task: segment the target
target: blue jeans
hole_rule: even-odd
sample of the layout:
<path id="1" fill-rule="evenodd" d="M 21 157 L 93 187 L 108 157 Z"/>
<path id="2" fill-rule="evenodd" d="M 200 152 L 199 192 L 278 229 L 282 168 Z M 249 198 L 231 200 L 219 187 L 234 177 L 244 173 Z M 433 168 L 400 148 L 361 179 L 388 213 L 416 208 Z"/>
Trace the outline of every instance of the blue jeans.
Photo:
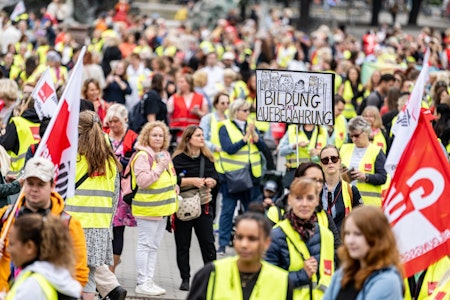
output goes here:
<path id="1" fill-rule="evenodd" d="M 244 192 L 229 194 L 227 184 L 225 180 L 221 180 L 222 205 L 220 217 L 219 222 L 219 247 L 225 247 L 229 245 L 230 240 L 231 236 L 231 232 L 233 225 L 233 221 L 234 213 L 238 200 L 240 200 L 243 206 L 245 212 L 247 209 L 250 202 L 256 201 L 261 192 L 259 184 L 254 184 L 252 188 Z"/>

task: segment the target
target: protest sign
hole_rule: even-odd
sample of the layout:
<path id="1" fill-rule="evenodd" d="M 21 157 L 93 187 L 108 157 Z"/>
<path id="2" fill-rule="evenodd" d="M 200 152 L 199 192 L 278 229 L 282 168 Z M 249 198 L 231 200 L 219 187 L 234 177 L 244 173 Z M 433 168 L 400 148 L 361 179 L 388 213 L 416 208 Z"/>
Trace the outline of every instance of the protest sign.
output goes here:
<path id="1" fill-rule="evenodd" d="M 256 116 L 258 121 L 275 122 L 282 122 L 296 124 L 307 124 L 330 125 L 334 125 L 334 74 L 330 73 L 308 72 L 273 70 L 256 70 L 257 89 L 256 102 Z"/>

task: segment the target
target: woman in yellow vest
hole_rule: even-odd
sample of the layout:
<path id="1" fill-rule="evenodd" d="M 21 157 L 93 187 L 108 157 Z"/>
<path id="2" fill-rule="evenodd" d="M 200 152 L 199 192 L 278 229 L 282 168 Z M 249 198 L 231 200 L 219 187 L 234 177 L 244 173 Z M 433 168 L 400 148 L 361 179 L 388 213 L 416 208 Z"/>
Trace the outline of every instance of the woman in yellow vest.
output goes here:
<path id="1" fill-rule="evenodd" d="M 321 299 L 331 280 L 335 267 L 335 258 L 333 233 L 326 227 L 319 224 L 315 212 L 317 206 L 319 206 L 320 200 L 317 193 L 316 182 L 308 178 L 296 178 L 291 185 L 288 201 L 291 208 L 288 212 L 285 220 L 281 221 L 277 225 L 272 231 L 272 242 L 266 254 L 266 261 L 282 268 L 289 272 L 289 278 L 292 282 L 294 286 L 294 299 Z"/>
<path id="2" fill-rule="evenodd" d="M 343 245 L 339 248 L 338 253 L 342 266 L 334 275 L 331 283 L 322 300 L 346 299 L 351 300 L 376 299 L 399 300 L 403 299 L 402 268 L 395 238 L 390 226 L 389 222 L 381 209 L 373 206 L 362 206 L 354 209 L 344 221 L 342 233 Z"/>
<path id="3" fill-rule="evenodd" d="M 292 285 L 288 278 L 287 272 L 262 260 L 265 251 L 269 246 L 271 241 L 270 236 L 271 227 L 262 214 L 255 212 L 247 212 L 236 218 L 236 231 L 233 243 L 237 256 L 223 259 L 208 264 L 204 267 L 195 275 L 191 289 L 187 299 L 192 300 L 209 299 L 213 300 L 222 299 L 245 300 L 252 299 L 256 300 L 275 299 L 282 299 L 291 300 L 293 291 Z"/>
<path id="4" fill-rule="evenodd" d="M 22 269 L 6 297 L 7 300 L 24 299 L 37 299 L 58 300 L 58 293 L 73 299 L 78 299 L 81 295 L 81 284 L 72 277 L 75 270 L 75 258 L 69 231 L 65 228 L 66 226 L 60 219 L 49 215 L 43 217 L 39 214 L 28 214 L 17 219 L 14 223 L 9 234 L 9 241 L 7 249 L 15 266 Z"/>
<path id="5" fill-rule="evenodd" d="M 213 103 L 214 111 L 202 117 L 200 122 L 200 126 L 204 133 L 205 141 L 207 146 L 214 156 L 215 167 L 218 173 L 224 173 L 220 165 L 220 154 L 221 149 L 219 137 L 219 129 L 223 121 L 224 121 L 228 118 L 225 113 L 228 109 L 230 102 L 229 95 L 223 92 L 219 92 L 214 98 Z"/>
<path id="6" fill-rule="evenodd" d="M 370 141 L 381 148 L 385 154 L 387 154 L 388 146 L 386 135 L 386 131 L 384 128 L 379 110 L 376 106 L 367 106 L 363 111 L 361 115 L 368 122 L 371 127 L 371 132 L 369 138 Z"/>
<path id="7" fill-rule="evenodd" d="M 119 195 L 119 178 L 118 169 L 121 168 L 112 149 L 104 135 L 98 115 L 92 111 L 82 111 L 80 115 L 78 129 L 78 152 L 76 164 L 75 185 L 75 195 L 65 200 L 65 210 L 72 216 L 77 218 L 80 222 L 85 234 L 86 240 L 89 274 L 89 280 L 83 289 L 83 298 L 89 300 L 94 299 L 96 291 L 95 275 L 95 269 L 106 264 L 113 265 L 113 254 L 110 230 L 115 209 Z"/>
<path id="8" fill-rule="evenodd" d="M 328 214 L 332 216 L 338 231 L 340 233 L 343 220 L 351 211 L 355 207 L 363 204 L 359 190 L 354 186 L 341 179 L 341 160 L 339 150 L 333 145 L 327 145 L 321 150 L 320 157 L 321 164 L 325 177 L 325 181 L 321 195 L 322 195 L 321 199 L 323 208 Z"/>
<path id="9" fill-rule="evenodd" d="M 424 300 L 431 296 L 438 287 L 439 282 L 443 279 L 446 272 L 450 270 L 450 259 L 448 256 L 444 256 L 444 257 L 432 264 L 426 269 L 404 280 L 405 288 L 405 292 L 404 299 L 407 300 L 415 299 L 420 300 Z M 430 298 L 433 299 L 445 299 L 443 298 Z M 450 295 L 447 295 L 448 299 L 450 299 Z M 450 293 L 450 289 L 446 292 Z"/>
<path id="10" fill-rule="evenodd" d="M 386 157 L 381 148 L 371 143 L 369 139 L 371 131 L 371 127 L 367 121 L 361 116 L 357 116 L 349 121 L 348 126 L 349 135 L 354 143 L 345 144 L 340 148 L 341 157 L 341 161 L 346 167 L 352 184 L 356 186 L 360 192 L 365 205 L 370 205 L 381 206 L 381 197 L 382 185 L 387 181 L 387 174 L 384 168 Z"/>
<path id="11" fill-rule="evenodd" d="M 132 203 L 132 212 L 137 221 L 138 237 L 136 253 L 137 284 L 135 293 L 153 296 L 165 294 L 166 291 L 154 282 L 154 276 L 158 249 L 166 228 L 167 217 L 173 214 L 178 209 L 177 191 L 178 191 L 176 174 L 168 149 L 170 140 L 168 127 L 160 121 L 146 123 L 139 136 L 136 146 L 137 153 L 131 161 L 132 181 L 138 188 Z"/>
<path id="12" fill-rule="evenodd" d="M 219 138 L 221 147 L 220 158 L 220 162 L 225 174 L 219 174 L 221 185 L 221 191 L 223 196 L 222 203 L 222 207 L 219 224 L 219 247 L 217 253 L 219 255 L 224 255 L 226 246 L 230 243 L 233 216 L 238 200 L 242 205 L 246 211 L 250 202 L 256 200 L 261 192 L 260 187 L 260 181 L 262 174 L 261 156 L 260 152 L 265 150 L 266 146 L 254 123 L 248 122 L 248 118 L 250 111 L 250 104 L 241 98 L 233 102 L 229 108 L 229 119 L 224 121 L 219 130 Z M 226 176 L 227 172 L 240 171 L 247 169 L 249 170 L 244 175 L 247 182 L 235 181 L 231 178 Z"/>
<path id="13" fill-rule="evenodd" d="M 318 163 L 319 161 L 318 157 L 320 150 L 327 144 L 328 132 L 324 126 L 306 124 L 302 125 L 290 124 L 283 138 L 280 141 L 278 147 L 279 155 L 286 157 L 286 173 L 283 182 L 285 188 L 289 188 L 292 181 L 294 172 L 300 163 L 311 161 Z M 296 131 L 296 127 L 298 127 L 298 137 Z"/>
<path id="14" fill-rule="evenodd" d="M 306 163 L 301 163 L 295 172 L 295 178 L 306 177 L 316 182 L 316 192 L 321 200 L 322 196 L 322 190 L 324 185 L 325 175 L 320 165 L 312 162 L 304 162 Z M 267 212 L 267 217 L 274 225 L 285 219 L 290 209 L 288 201 L 289 192 L 275 202 L 275 205 L 271 206 Z M 320 201 L 316 209 L 315 213 L 319 224 L 329 229 L 333 233 L 334 239 L 334 248 L 337 249 L 340 244 L 339 232 L 335 224 L 331 215 L 325 210 L 323 208 L 322 202 Z"/>
<path id="15" fill-rule="evenodd" d="M 450 268 L 447 268 L 447 271 L 444 273 L 437 286 L 434 290 L 431 296 L 430 296 L 425 299 L 430 300 L 450 300 Z M 450 259 L 450 255 L 448 255 L 446 259 Z"/>
<path id="16" fill-rule="evenodd" d="M 345 82 L 339 88 L 338 94 L 344 98 L 345 102 L 345 108 L 343 114 L 345 118 L 349 120 L 357 115 L 356 111 L 361 103 L 362 103 L 364 90 L 363 86 L 360 81 L 360 72 L 358 68 L 353 66 L 347 70 L 347 74 Z"/>

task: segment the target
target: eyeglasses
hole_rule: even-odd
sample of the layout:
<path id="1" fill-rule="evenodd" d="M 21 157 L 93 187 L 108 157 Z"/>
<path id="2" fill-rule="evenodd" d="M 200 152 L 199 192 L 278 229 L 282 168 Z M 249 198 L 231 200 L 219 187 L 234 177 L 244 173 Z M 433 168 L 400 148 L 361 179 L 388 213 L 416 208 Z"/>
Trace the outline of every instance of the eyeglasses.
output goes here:
<path id="1" fill-rule="evenodd" d="M 359 138 L 362 133 L 362 132 L 358 134 L 352 134 L 348 135 L 351 136 L 349 137 L 353 139 L 354 138 Z"/>
<path id="2" fill-rule="evenodd" d="M 249 109 L 241 109 L 239 110 L 246 113 L 250 111 Z"/>
<path id="3" fill-rule="evenodd" d="M 324 157 L 320 159 L 323 165 L 327 165 L 331 163 L 329 162 L 336 163 L 337 163 L 339 159 L 339 156 L 331 156 L 329 157 Z"/>

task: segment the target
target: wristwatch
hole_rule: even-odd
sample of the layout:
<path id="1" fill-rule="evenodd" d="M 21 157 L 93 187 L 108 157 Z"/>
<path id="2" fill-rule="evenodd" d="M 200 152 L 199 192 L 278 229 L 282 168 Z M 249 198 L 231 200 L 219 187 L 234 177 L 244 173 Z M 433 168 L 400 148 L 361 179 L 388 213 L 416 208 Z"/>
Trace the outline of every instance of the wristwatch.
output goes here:
<path id="1" fill-rule="evenodd" d="M 369 182 L 369 176 L 367 173 L 365 176 L 365 181 L 364 179 L 365 183 L 367 183 Z"/>

